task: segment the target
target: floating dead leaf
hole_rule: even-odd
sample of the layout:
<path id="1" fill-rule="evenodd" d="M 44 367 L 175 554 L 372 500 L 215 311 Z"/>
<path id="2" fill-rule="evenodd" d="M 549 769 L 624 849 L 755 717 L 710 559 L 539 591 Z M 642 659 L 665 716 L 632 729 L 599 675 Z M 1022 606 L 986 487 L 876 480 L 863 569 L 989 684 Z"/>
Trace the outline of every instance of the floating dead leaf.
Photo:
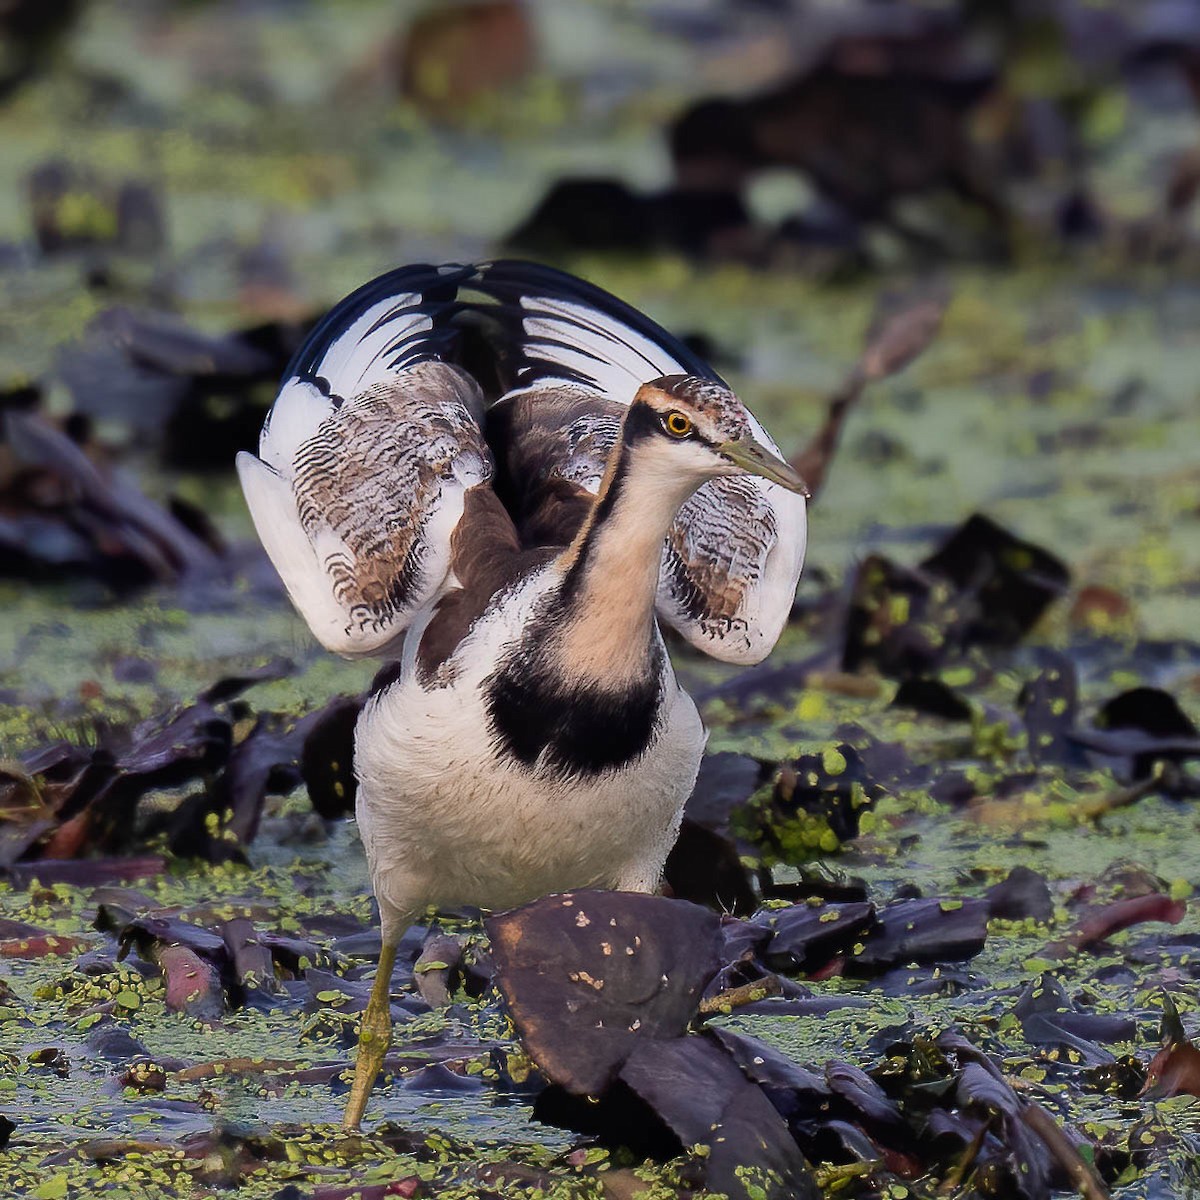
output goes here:
<path id="1" fill-rule="evenodd" d="M 1186 1033 L 1173 998 L 1164 992 L 1163 1001 L 1163 1014 L 1160 1033 L 1161 1049 L 1150 1062 L 1141 1095 L 1149 1099 L 1159 1099 L 1181 1094 L 1200 1096 L 1200 1052 Z"/>
<path id="2" fill-rule="evenodd" d="M 899 678 L 927 676 L 972 646 L 1005 647 L 1015 645 L 1033 626 L 1051 602 L 1066 592 L 1070 572 L 1056 556 L 1011 534 L 986 516 L 974 514 L 933 553 L 916 568 L 899 566 L 876 554 L 861 564 L 853 588 L 843 653 L 843 669 L 854 671 L 870 663 L 885 674 Z"/>
<path id="3" fill-rule="evenodd" d="M 1048 921 L 1053 914 L 1053 901 L 1045 877 L 1022 864 L 1017 864 L 1003 881 L 989 888 L 986 894 L 989 917 L 1013 920 L 1033 919 L 1039 921 Z"/>
<path id="4" fill-rule="evenodd" d="M 746 1077 L 720 1044 L 703 1037 L 680 1037 L 667 1040 L 644 1040 L 637 1045 L 621 1069 L 620 1079 L 645 1101 L 685 1147 L 701 1145 L 708 1151 L 701 1161 L 704 1188 L 736 1198 L 766 1197 L 770 1200 L 816 1200 L 821 1194 L 807 1163 L 784 1122 L 759 1086 Z"/>
<path id="5" fill-rule="evenodd" d="M 314 808 L 319 815 L 327 819 L 340 818 L 354 813 L 357 783 L 353 768 L 354 732 L 362 704 L 362 698 L 339 697 L 335 699 L 307 725 L 300 758 L 300 771 Z"/>
<path id="6" fill-rule="evenodd" d="M 1013 1010 L 1020 1021 L 1025 1039 L 1035 1045 L 1054 1046 L 1065 1052 L 1070 1062 L 1080 1062 L 1090 1067 L 1113 1062 L 1116 1056 L 1101 1047 L 1103 1043 L 1133 1040 L 1136 1035 L 1136 1024 L 1132 1018 L 1125 1016 L 1090 1013 L 1081 1010 L 1070 998 L 1061 982 L 1048 973 L 1027 985 Z"/>
<path id="7" fill-rule="evenodd" d="M 1040 672 L 1023 686 L 1018 697 L 1017 705 L 1027 730 L 1030 756 L 1036 764 L 1055 763 L 1067 766 L 1084 766 L 1085 759 L 1077 743 L 1071 736 L 1078 719 L 1078 692 L 1077 675 L 1073 662 L 1063 654 L 1049 652 L 1041 655 L 1045 664 Z"/>
<path id="8" fill-rule="evenodd" d="M 987 936 L 988 904 L 981 899 L 921 898 L 895 900 L 878 911 L 876 924 L 846 961 L 846 974 L 860 977 L 876 975 L 892 967 L 916 963 L 956 962 L 971 958 L 982 950 Z"/>
<path id="9" fill-rule="evenodd" d="M 1041 952 L 1048 958 L 1060 958 L 1098 944 L 1113 934 L 1137 924 L 1150 921 L 1178 924 L 1183 918 L 1187 909 L 1186 902 L 1158 892 L 1134 896 L 1095 908 L 1083 915 L 1067 935 L 1048 944 Z"/>
<path id="10" fill-rule="evenodd" d="M 764 952 L 765 962 L 775 970 L 812 974 L 839 954 L 850 950 L 875 923 L 875 907 L 871 903 L 852 903 L 840 904 L 797 904 L 785 909 L 772 910 L 761 918 L 772 929 L 772 937 Z"/>
<path id="11" fill-rule="evenodd" d="M 37 414 L 10 411 L 3 414 L 2 435 L 20 468 L 9 481 L 0 479 L 0 502 L 7 515 L 0 528 L 4 573 L 28 576 L 88 573 L 120 586 L 155 581 L 170 582 L 190 573 L 217 574 L 222 562 L 190 531 L 121 476 L 101 470 L 71 438 Z"/>
<path id="12" fill-rule="evenodd" d="M 1072 735 L 1072 739 L 1091 752 L 1120 766 L 1128 778 L 1139 781 L 1153 776 L 1160 763 L 1180 764 L 1189 759 L 1200 758 L 1200 733 L 1172 695 L 1158 688 L 1142 686 L 1121 693 L 1103 705 L 1094 718 L 1094 728 L 1077 730 Z M 1197 784 L 1176 775 L 1176 789 L 1182 794 L 1197 795 Z M 1163 774 L 1162 781 L 1171 777 Z"/>
<path id="13" fill-rule="evenodd" d="M 270 951 L 262 942 L 252 922 L 244 918 L 234 918 L 222 923 L 221 934 L 231 961 L 237 985 L 241 992 L 241 1003 L 257 1007 L 270 1007 L 276 1002 L 280 990 L 275 974 L 273 958 Z"/>
<path id="14" fill-rule="evenodd" d="M 639 894 L 584 890 L 552 896 L 486 919 L 496 970 L 496 980 L 527 1053 L 549 1078 L 575 1094 L 593 1095 L 604 1091 L 636 1045 L 644 1040 L 679 1035 L 694 1016 L 706 983 L 720 969 L 721 923 L 715 914 L 686 902 Z"/>

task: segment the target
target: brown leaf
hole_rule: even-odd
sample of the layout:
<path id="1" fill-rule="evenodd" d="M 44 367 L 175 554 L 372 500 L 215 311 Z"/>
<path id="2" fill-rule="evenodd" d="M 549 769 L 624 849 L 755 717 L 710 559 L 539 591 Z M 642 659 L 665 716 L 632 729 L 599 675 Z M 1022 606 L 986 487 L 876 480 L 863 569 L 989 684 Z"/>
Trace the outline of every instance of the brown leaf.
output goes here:
<path id="1" fill-rule="evenodd" d="M 1164 995 L 1164 1014 L 1162 1024 L 1162 1048 L 1150 1062 L 1145 1083 L 1140 1094 L 1149 1099 L 1161 1099 L 1180 1094 L 1200 1095 L 1200 1052 L 1186 1035 L 1173 999 L 1168 995 Z"/>
<path id="2" fill-rule="evenodd" d="M 1186 901 L 1173 899 L 1159 891 L 1117 901 L 1084 914 L 1066 937 L 1055 941 L 1046 946 L 1043 952 L 1047 957 L 1062 957 L 1074 951 L 1085 949 L 1128 927 L 1147 921 L 1159 921 L 1177 925 L 1186 913 Z"/>
<path id="3" fill-rule="evenodd" d="M 499 984 L 527 1053 L 552 1081 L 579 1095 L 602 1093 L 640 1041 L 682 1034 L 696 1011 L 704 987 L 720 968 L 721 929 L 719 916 L 690 903 L 642 894 L 585 890 L 551 896 L 486 920 Z"/>

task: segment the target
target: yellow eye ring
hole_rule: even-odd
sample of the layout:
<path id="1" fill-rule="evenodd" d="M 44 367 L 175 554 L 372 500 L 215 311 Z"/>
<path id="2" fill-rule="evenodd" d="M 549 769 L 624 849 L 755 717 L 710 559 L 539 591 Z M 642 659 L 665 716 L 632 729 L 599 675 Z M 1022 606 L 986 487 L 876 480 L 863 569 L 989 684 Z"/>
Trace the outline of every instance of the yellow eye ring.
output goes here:
<path id="1" fill-rule="evenodd" d="M 675 411 L 668 414 L 664 422 L 666 430 L 675 437 L 682 438 L 692 432 L 693 424 L 691 420 L 681 412 Z"/>

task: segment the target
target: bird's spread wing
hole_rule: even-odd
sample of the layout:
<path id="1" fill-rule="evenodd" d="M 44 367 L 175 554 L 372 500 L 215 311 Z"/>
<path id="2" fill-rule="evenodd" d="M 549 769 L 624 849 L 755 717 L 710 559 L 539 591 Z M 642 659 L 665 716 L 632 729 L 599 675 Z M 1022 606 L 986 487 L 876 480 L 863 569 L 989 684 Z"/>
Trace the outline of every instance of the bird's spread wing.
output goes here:
<path id="1" fill-rule="evenodd" d="M 438 600 L 450 584 L 451 537 L 461 517 L 466 489 L 490 479 L 493 464 L 480 425 L 484 398 L 470 374 L 440 359 L 457 343 L 453 325 L 458 285 L 471 270 L 421 267 L 392 272 L 348 297 L 316 328 L 294 360 L 261 434 L 259 456 L 239 454 L 239 474 L 256 528 L 295 605 L 317 637 L 328 649 L 352 657 L 393 653 L 406 627 Z"/>
<path id="2" fill-rule="evenodd" d="M 493 478 L 492 450 L 499 460 L 494 486 L 516 520 L 525 544 L 565 545 L 585 520 L 626 409 L 642 382 L 680 372 L 718 380 L 707 363 L 647 317 L 600 289 L 549 267 L 499 260 L 478 266 L 407 267 L 382 276 L 341 301 L 315 329 L 292 363 L 260 439 L 259 455 L 239 455 L 239 472 L 257 530 L 298 609 L 324 646 L 348 656 L 392 654 L 405 628 L 455 586 L 450 543 L 463 518 L 465 492 Z M 659 616 L 701 650 L 727 661 L 755 662 L 770 652 L 790 609 L 805 549 L 804 500 L 759 478 L 738 477 L 707 482 L 683 507 L 666 543 L 658 594 Z M 754 421 L 754 435 L 767 447 L 775 444 Z"/>
<path id="3" fill-rule="evenodd" d="M 700 357 L 644 315 L 597 287 L 552 269 L 519 262 L 498 262 L 484 266 L 473 286 L 499 306 L 511 390 L 489 414 L 489 438 L 501 458 L 501 475 L 522 493 L 511 507 L 525 531 L 566 542 L 587 513 L 578 498 L 598 491 L 606 458 L 618 435 L 621 415 L 641 384 L 658 376 L 684 373 L 720 381 L 713 369 Z M 806 518 L 804 498 L 755 476 L 714 479 L 701 487 L 682 508 L 667 539 L 656 604 L 660 618 L 702 651 L 725 661 L 752 663 L 763 659 L 775 643 L 791 609 L 805 550 Z M 778 453 L 769 435 L 752 417 L 753 436 Z"/>

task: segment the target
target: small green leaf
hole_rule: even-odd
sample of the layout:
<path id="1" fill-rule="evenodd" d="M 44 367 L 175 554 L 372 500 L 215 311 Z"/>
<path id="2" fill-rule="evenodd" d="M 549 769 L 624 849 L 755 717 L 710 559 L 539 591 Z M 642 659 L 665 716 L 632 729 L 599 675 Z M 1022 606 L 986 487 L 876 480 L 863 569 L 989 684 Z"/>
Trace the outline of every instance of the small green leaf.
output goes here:
<path id="1" fill-rule="evenodd" d="M 40 1184 L 35 1188 L 32 1194 L 37 1200 L 62 1200 L 68 1195 L 68 1182 L 66 1174 L 60 1174 L 51 1177 Z"/>

